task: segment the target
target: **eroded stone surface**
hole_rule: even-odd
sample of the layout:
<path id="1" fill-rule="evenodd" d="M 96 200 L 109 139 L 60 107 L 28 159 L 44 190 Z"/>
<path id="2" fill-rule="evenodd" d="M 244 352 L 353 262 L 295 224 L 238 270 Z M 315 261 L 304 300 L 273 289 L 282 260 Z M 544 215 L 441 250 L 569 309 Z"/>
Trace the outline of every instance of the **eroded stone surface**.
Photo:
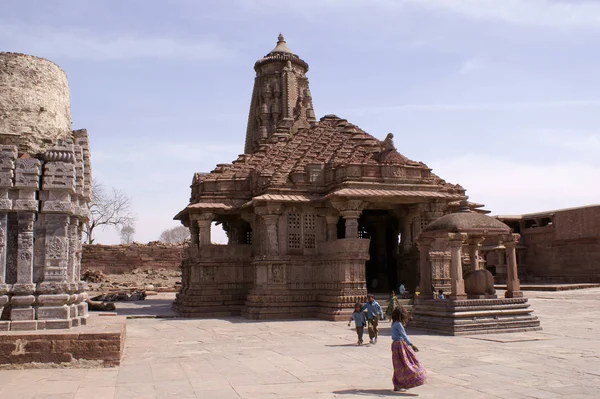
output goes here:
<path id="1" fill-rule="evenodd" d="M 4 140 L 3 144 L 16 144 L 27 152 L 35 154 L 42 152 L 51 147 L 57 139 L 65 139 L 71 136 L 70 94 L 66 74 L 61 68 L 52 62 L 45 59 L 23 54 L 1 52 L 0 57 L 0 137 Z"/>

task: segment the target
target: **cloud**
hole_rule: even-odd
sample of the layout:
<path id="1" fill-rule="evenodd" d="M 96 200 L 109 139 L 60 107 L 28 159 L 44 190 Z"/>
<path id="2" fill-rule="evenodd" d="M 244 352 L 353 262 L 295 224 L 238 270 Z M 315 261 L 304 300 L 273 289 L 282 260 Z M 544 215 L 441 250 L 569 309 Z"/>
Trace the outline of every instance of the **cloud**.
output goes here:
<path id="1" fill-rule="evenodd" d="M 476 20 L 497 21 L 526 26 L 553 28 L 600 28 L 600 2 L 583 0 L 578 2 L 559 0 L 433 0 L 406 0 L 401 2 L 409 2 L 424 7 L 437 10 L 446 10 Z M 390 1 L 383 1 L 382 4 L 389 5 Z"/>
<path id="2" fill-rule="evenodd" d="M 46 26 L 14 24 L 8 24 L 0 22 L 0 42 L 9 43 L 3 47 L 3 51 L 25 52 L 51 58 L 60 58 L 103 60 L 121 60 L 143 58 L 203 60 L 211 60 L 228 58 L 236 51 L 225 44 L 214 40 L 201 38 L 194 40 L 181 39 L 173 37 L 154 37 L 142 36 L 131 33 L 123 33 L 110 35 L 98 33 L 82 29 L 57 28 Z"/>
<path id="3" fill-rule="evenodd" d="M 560 100 L 558 101 L 522 101 L 491 103 L 482 102 L 472 103 L 441 103 L 419 104 L 408 104 L 377 106 L 371 106 L 341 110 L 340 113 L 369 114 L 385 113 L 399 111 L 447 112 L 450 111 L 462 112 L 481 111 L 500 111 L 523 110 L 545 108 L 589 107 L 600 107 L 600 100 Z"/>
<path id="4" fill-rule="evenodd" d="M 444 11 L 456 14 L 473 20 L 486 21 L 496 21 L 529 27 L 558 28 L 568 29 L 575 28 L 587 28 L 596 29 L 600 28 L 600 3 L 592 0 L 569 1 L 563 0 L 292 0 L 284 2 L 277 0 L 239 0 L 238 2 L 250 9 L 262 12 L 266 10 L 280 10 L 284 8 L 303 15 L 316 14 L 328 8 L 338 13 L 359 8 L 380 9 L 396 12 L 407 6 L 417 7 L 435 11 Z"/>
<path id="5" fill-rule="evenodd" d="M 458 183 L 467 189 L 470 200 L 482 203 L 495 214 L 523 214 L 599 203 L 600 197 L 600 185 L 589 183 L 596 181 L 600 173 L 600 165 L 576 161 L 570 162 L 557 161 L 549 164 L 533 164 L 525 160 L 517 161 L 486 155 L 469 154 L 464 156 L 429 162 L 429 166 L 441 177 L 453 183 Z"/>
<path id="6" fill-rule="evenodd" d="M 484 67 L 485 63 L 481 58 L 472 58 L 465 61 L 460 68 L 459 71 L 460 74 L 465 75 L 475 72 L 482 69 Z"/>

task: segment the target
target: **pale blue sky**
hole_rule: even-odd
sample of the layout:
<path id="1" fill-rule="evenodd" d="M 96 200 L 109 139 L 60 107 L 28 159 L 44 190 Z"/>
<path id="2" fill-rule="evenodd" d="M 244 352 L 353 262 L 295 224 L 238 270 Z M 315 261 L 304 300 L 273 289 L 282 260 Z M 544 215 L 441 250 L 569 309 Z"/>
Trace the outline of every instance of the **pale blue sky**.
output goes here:
<path id="1" fill-rule="evenodd" d="M 409 158 L 427 163 L 441 178 L 463 185 L 471 199 L 500 214 L 524 213 L 600 202 L 600 2 L 581 0 L 278 0 L 164 1 L 144 0 L 0 0 L 0 51 L 22 52 L 45 57 L 59 64 L 68 74 L 71 91 L 73 128 L 88 128 L 91 138 L 94 177 L 131 195 L 138 218 L 136 241 L 155 240 L 164 229 L 177 225 L 171 218 L 187 204 L 192 173 L 212 170 L 215 164 L 230 162 L 243 152 L 246 122 L 254 76 L 253 63 L 273 48 L 279 31 L 285 35 L 289 47 L 310 64 L 309 78 L 317 117 L 333 112 L 381 139 L 393 131 L 397 148 Z M 98 233 L 101 243 L 118 242 L 118 235 L 109 231 Z"/>

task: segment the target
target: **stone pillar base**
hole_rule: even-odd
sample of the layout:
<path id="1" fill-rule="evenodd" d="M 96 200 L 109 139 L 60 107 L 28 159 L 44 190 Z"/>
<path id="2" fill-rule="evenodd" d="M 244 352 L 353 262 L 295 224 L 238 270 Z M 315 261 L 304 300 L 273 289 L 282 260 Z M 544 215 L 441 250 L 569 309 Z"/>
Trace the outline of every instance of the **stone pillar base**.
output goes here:
<path id="1" fill-rule="evenodd" d="M 463 300 L 467 299 L 467 295 L 466 294 L 462 295 L 451 295 L 453 294 L 449 295 L 448 294 L 447 298 L 453 300 Z"/>
<path id="2" fill-rule="evenodd" d="M 506 291 L 505 294 L 505 298 L 522 298 L 523 296 L 523 292 L 521 291 Z"/>

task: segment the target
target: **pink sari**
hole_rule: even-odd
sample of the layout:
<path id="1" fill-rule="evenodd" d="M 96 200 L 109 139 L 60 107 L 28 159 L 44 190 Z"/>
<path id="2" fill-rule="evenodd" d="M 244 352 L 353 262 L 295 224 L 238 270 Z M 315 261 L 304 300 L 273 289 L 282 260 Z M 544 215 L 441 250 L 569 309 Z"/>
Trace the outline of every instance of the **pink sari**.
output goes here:
<path id="1" fill-rule="evenodd" d="M 393 381 L 394 389 L 407 389 L 423 385 L 426 381 L 427 374 L 425 370 L 420 364 L 412 348 L 402 340 L 392 342 L 392 358 L 394 370 Z"/>

